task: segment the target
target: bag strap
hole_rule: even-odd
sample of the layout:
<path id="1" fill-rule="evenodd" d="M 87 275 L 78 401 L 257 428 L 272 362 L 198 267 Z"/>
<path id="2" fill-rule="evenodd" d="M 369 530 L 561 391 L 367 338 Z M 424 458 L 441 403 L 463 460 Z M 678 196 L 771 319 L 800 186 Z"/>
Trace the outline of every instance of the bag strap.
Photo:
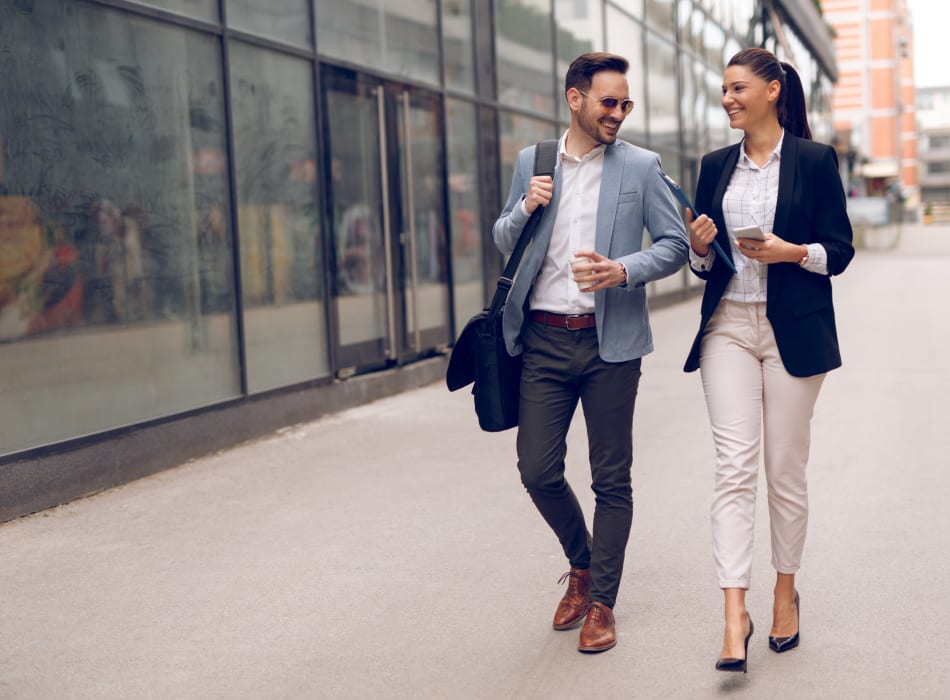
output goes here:
<path id="1" fill-rule="evenodd" d="M 506 300 L 516 272 L 522 257 L 535 232 L 544 207 L 539 205 L 531 215 L 520 235 L 516 245 L 501 276 L 497 282 L 496 290 L 489 309 L 489 319 L 493 320 L 500 311 Z M 559 139 L 549 139 L 538 142 L 535 148 L 534 175 L 547 175 L 553 177 L 557 159 Z"/>

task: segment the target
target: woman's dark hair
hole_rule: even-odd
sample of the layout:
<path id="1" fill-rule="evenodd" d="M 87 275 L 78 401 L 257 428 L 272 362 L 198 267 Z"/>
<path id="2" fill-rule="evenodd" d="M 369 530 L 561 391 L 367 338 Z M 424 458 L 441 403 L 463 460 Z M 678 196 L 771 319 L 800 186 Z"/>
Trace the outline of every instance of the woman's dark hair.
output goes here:
<path id="1" fill-rule="evenodd" d="M 565 81 L 565 93 L 572 87 L 582 91 L 589 90 L 593 76 L 601 71 L 613 71 L 626 74 L 629 67 L 628 61 L 621 56 L 603 52 L 581 54 L 572 62 L 566 74 Z"/>
<path id="2" fill-rule="evenodd" d="M 757 48 L 749 48 L 739 52 L 732 57 L 727 66 L 744 66 L 768 83 L 774 80 L 780 81 L 781 89 L 777 105 L 777 112 L 780 125 L 792 134 L 810 140 L 812 136 L 808 123 L 804 92 L 799 75 L 791 65 L 779 61 L 775 55 L 765 49 Z"/>

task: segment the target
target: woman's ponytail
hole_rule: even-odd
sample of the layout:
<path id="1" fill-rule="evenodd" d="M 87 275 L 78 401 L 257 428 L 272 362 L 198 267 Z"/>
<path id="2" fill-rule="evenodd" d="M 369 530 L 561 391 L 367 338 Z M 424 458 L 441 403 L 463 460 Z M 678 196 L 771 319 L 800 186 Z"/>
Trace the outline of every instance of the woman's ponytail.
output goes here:
<path id="1" fill-rule="evenodd" d="M 782 62 L 781 65 L 785 73 L 785 80 L 783 85 L 782 96 L 779 100 L 778 114 L 780 123 L 789 132 L 799 137 L 811 140 L 812 136 L 808 123 L 803 85 L 797 72 L 790 64 Z"/>

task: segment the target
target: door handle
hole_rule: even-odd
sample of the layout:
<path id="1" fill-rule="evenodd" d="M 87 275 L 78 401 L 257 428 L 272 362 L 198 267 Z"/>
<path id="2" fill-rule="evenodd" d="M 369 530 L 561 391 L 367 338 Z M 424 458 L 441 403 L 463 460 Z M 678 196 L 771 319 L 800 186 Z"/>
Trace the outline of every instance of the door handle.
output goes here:
<path id="1" fill-rule="evenodd" d="M 418 269 L 416 251 L 416 236 L 412 146 L 412 142 L 410 126 L 411 108 L 409 91 L 404 91 L 401 96 L 403 111 L 403 140 L 405 144 L 404 155 L 405 167 L 406 207 L 409 215 L 404 214 L 408 224 L 408 243 L 410 262 L 410 287 L 413 327 L 413 344 L 416 351 L 421 350 L 421 334 L 418 304 Z"/>
<path id="2" fill-rule="evenodd" d="M 385 350 L 388 359 L 397 359 L 397 348 L 395 326 L 394 283 L 392 277 L 393 264 L 391 218 L 389 199 L 389 185 L 387 152 L 385 94 L 384 86 L 380 85 L 376 89 L 377 95 L 379 140 L 380 144 L 380 162 L 383 216 L 383 236 L 385 265 L 387 326 L 388 338 L 388 345 Z"/>

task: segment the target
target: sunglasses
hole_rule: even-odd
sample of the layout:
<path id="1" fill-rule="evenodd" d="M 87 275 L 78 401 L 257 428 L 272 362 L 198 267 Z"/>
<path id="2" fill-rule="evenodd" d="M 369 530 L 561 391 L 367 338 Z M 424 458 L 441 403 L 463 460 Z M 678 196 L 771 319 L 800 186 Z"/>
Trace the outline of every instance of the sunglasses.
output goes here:
<path id="1" fill-rule="evenodd" d="M 612 111 L 619 105 L 624 115 L 630 114 L 634 107 L 634 101 L 628 98 L 622 100 L 618 98 L 609 96 L 594 100 L 599 103 L 600 103 L 602 107 Z M 590 97 L 590 95 L 584 91 L 578 90 L 584 97 Z"/>

